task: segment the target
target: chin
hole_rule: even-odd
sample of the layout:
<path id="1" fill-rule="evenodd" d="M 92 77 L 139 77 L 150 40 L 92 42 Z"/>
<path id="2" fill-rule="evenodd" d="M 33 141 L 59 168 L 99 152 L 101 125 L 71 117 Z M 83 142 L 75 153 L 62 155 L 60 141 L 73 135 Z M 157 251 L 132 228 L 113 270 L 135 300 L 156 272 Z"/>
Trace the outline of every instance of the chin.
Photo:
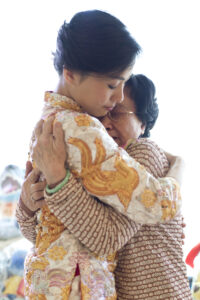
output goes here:
<path id="1" fill-rule="evenodd" d="M 120 140 L 116 137 L 112 137 L 114 141 L 119 145 L 117 146 L 121 146 L 122 144 Z"/>
<path id="2" fill-rule="evenodd" d="M 96 112 L 89 114 L 97 118 L 102 118 L 106 116 L 107 112 L 106 110 L 106 112 L 102 113 L 104 112 Z"/>

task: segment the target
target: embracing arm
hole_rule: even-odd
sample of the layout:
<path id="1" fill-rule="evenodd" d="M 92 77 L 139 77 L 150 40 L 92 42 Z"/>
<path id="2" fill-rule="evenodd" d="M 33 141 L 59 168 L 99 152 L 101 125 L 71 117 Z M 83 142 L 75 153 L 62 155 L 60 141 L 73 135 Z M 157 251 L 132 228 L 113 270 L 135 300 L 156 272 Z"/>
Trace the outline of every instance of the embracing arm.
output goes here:
<path id="1" fill-rule="evenodd" d="M 141 226 L 116 211 L 111 207 L 101 202 L 87 193 L 84 189 L 81 183 L 71 175 L 69 182 L 59 191 L 51 196 L 45 192 L 45 199 L 49 208 L 56 216 L 67 228 L 72 234 L 88 248 L 99 255 L 110 254 L 122 248 Z"/>
<path id="2" fill-rule="evenodd" d="M 25 179 L 23 183 L 20 198 L 16 208 L 16 213 L 15 213 L 17 221 L 20 227 L 21 231 L 25 238 L 29 239 L 34 245 L 36 238 L 36 226 L 37 224 L 36 211 L 44 205 L 43 191 L 46 184 L 45 180 L 44 182 L 39 182 L 39 180 L 41 173 L 37 168 L 33 170 L 31 162 L 27 160 L 26 166 Z"/>
<path id="3" fill-rule="evenodd" d="M 134 221 L 144 224 L 155 224 L 173 219 L 175 215 L 180 209 L 181 201 L 179 187 L 176 181 L 172 178 L 159 178 L 157 179 L 147 172 L 145 168 L 127 154 L 127 152 L 120 148 L 106 132 L 101 123 L 96 119 L 84 114 L 70 114 L 64 113 L 57 116 L 57 120 L 61 122 L 64 130 L 68 156 L 68 163 L 70 168 L 75 175 L 80 178 L 85 189 L 92 195 L 96 197 L 103 202 L 111 206 Z"/>
<path id="4" fill-rule="evenodd" d="M 133 237 L 141 226 L 122 215 L 109 206 L 105 205 L 96 198 L 92 197 L 84 189 L 82 185 L 78 180 L 71 176 L 69 183 L 63 187 L 60 191 L 51 196 L 45 193 L 45 198 L 51 211 L 58 217 L 73 235 L 77 238 L 88 248 L 92 251 L 99 254 L 109 254 L 118 250 Z M 126 151 L 139 162 L 144 165 L 148 172 L 153 173 L 156 178 L 159 176 L 164 176 L 168 170 L 169 165 L 166 157 L 159 147 L 151 141 L 145 139 L 141 139 L 137 142 L 131 143 Z"/>
<path id="5" fill-rule="evenodd" d="M 51 196 L 46 195 L 46 200 L 51 210 L 59 219 L 63 221 L 64 225 L 81 241 L 89 248 L 93 251 L 99 254 L 111 253 L 121 248 L 126 243 L 126 239 L 132 237 L 137 230 L 137 227 L 134 223 L 118 213 L 110 207 L 104 204 L 91 196 L 89 196 L 82 186 L 82 184 L 71 175 L 69 182 L 58 192 Z M 59 134 L 55 131 L 53 135 L 52 141 L 49 140 L 51 135 L 48 132 L 46 143 L 42 150 L 47 151 L 47 147 L 55 148 L 53 152 L 56 154 L 60 149 L 59 153 L 64 152 L 61 148 L 63 143 L 55 142 L 62 131 L 62 129 Z M 58 161 L 56 157 L 52 159 L 51 167 L 52 169 L 52 163 Z M 48 163 L 50 161 L 47 154 L 45 155 Z M 58 123 L 54 123 L 55 127 L 59 128 Z M 88 228 L 89 228 L 92 234 L 88 233 Z M 48 126 L 48 121 L 44 125 L 44 126 Z M 62 159 L 64 162 L 66 154 L 64 155 L 64 159 Z M 57 163 L 55 168 L 58 168 Z M 65 212 L 68 208 L 68 213 Z M 41 151 L 39 151 L 40 155 L 41 157 Z M 94 214 L 96 210 L 98 213 Z M 51 144 L 53 141 L 53 147 Z M 59 144 L 59 147 L 55 146 Z M 100 248 L 103 248 L 102 252 Z M 51 158 L 52 156 L 52 150 L 51 153 Z M 63 137 L 61 136 L 61 141 Z M 90 229 L 90 224 L 92 225 Z M 92 244 L 96 242 L 97 244 Z"/>
<path id="6" fill-rule="evenodd" d="M 25 211 L 24 206 L 22 209 L 22 206 L 18 203 L 16 208 L 16 212 L 15 215 L 21 231 L 25 238 L 27 239 L 34 244 L 35 244 L 36 238 L 36 230 L 35 230 L 37 223 L 36 214 L 35 214 L 32 216 L 31 216 Z"/>
<path id="7" fill-rule="evenodd" d="M 108 206 L 94 198 L 85 191 L 81 183 L 71 174 L 69 181 L 61 190 L 49 197 L 45 192 L 46 202 L 50 209 L 55 215 L 74 236 L 76 237 L 88 248 L 99 255 L 108 255 L 120 249 L 136 233 L 140 226 L 117 212 L 112 207 Z M 36 212 L 40 206 L 41 208 L 44 201 L 42 199 L 44 195 L 40 193 L 45 189 L 45 183 L 39 182 L 38 181 L 37 171 L 30 168 L 30 162 L 28 162 L 26 168 L 26 175 L 29 171 L 30 173 L 25 180 L 22 187 L 21 197 L 16 210 L 16 217 L 23 235 L 34 244 L 36 237 L 36 227 L 37 223 Z"/>

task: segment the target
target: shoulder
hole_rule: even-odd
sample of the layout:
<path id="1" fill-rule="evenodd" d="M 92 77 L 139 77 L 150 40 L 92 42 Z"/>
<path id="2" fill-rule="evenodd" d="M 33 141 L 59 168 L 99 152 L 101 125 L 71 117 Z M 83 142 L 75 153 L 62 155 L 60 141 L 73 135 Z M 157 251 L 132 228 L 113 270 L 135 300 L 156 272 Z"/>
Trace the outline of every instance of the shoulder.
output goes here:
<path id="1" fill-rule="evenodd" d="M 147 138 L 141 138 L 136 140 L 135 140 L 131 143 L 127 149 L 128 153 L 138 161 L 138 162 L 146 167 L 147 171 L 149 171 L 153 176 L 158 177 L 164 177 L 168 171 L 169 165 L 167 158 L 163 150 L 153 141 Z"/>

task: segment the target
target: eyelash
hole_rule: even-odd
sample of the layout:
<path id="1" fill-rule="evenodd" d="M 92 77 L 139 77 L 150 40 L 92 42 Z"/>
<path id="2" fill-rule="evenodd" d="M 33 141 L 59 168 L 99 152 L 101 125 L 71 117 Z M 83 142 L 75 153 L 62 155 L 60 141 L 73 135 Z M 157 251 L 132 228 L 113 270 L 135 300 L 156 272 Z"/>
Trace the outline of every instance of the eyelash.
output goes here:
<path id="1" fill-rule="evenodd" d="M 109 85 L 107 86 L 111 89 L 115 89 L 117 87 L 115 86 Z"/>

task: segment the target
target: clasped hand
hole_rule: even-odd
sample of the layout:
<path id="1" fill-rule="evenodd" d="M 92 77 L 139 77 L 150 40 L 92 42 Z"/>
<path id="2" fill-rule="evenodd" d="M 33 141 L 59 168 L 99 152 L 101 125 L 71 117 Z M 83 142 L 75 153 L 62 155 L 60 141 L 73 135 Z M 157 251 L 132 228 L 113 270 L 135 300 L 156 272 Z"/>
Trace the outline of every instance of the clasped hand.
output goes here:
<path id="1" fill-rule="evenodd" d="M 65 162 L 66 160 L 66 148 L 64 140 L 64 134 L 61 123 L 55 121 L 55 117 L 49 117 L 46 121 L 40 120 L 37 124 L 34 131 L 35 139 L 33 147 L 32 157 L 37 167 L 43 174 L 49 186 L 54 185 L 61 181 L 65 178 L 66 174 Z"/>
<path id="2" fill-rule="evenodd" d="M 26 169 L 25 180 L 23 184 L 20 199 L 21 205 L 26 212 L 31 216 L 40 208 L 45 204 L 44 197 L 44 190 L 47 183 L 49 186 L 56 185 L 60 181 L 62 181 L 66 174 L 65 164 L 66 158 L 66 153 L 64 137 L 64 133 L 62 127 L 60 123 L 54 121 L 55 119 L 53 116 L 46 121 L 40 120 L 36 125 L 34 132 L 34 142 L 33 146 L 32 157 L 37 167 L 33 169 L 31 162 L 27 162 Z M 40 182 L 41 174 L 43 174 L 44 180 Z"/>

